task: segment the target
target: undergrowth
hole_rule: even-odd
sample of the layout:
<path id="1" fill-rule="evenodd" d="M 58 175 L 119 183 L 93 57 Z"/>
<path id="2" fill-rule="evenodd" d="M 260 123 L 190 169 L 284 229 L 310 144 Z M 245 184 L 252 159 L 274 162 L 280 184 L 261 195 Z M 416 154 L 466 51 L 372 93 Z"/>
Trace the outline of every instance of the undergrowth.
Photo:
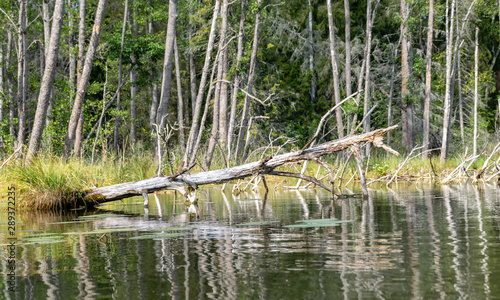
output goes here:
<path id="1" fill-rule="evenodd" d="M 0 170 L 0 190 L 3 198 L 7 193 L 7 186 L 16 185 L 16 192 L 17 202 L 20 207 L 38 210 L 50 210 L 75 205 L 82 193 L 95 186 L 99 187 L 149 178 L 156 174 L 158 170 L 152 152 L 143 151 L 133 151 L 128 155 L 114 155 L 109 153 L 92 163 L 86 158 L 74 158 L 67 160 L 60 157 L 49 155 L 42 155 L 35 158 L 29 164 L 22 159 L 12 160 Z M 439 164 L 439 157 L 423 158 L 417 156 L 400 167 L 407 157 L 391 155 L 387 157 L 385 152 L 379 151 L 373 151 L 370 157 L 365 158 L 365 169 L 367 181 L 374 180 L 392 175 L 398 172 L 398 176 L 409 176 L 425 178 L 437 178 L 449 172 L 461 163 L 463 158 L 459 156 L 450 157 L 444 165 Z M 326 156 L 322 158 L 333 170 L 337 184 L 359 179 L 357 172 L 357 166 L 353 158 L 346 153 L 342 156 L 335 154 Z M 168 175 L 176 171 L 182 157 L 180 149 L 175 149 L 170 154 L 170 162 L 166 159 L 162 160 L 162 173 Z M 315 162 L 308 162 L 306 171 L 306 175 L 326 178 L 328 171 Z M 227 160 L 217 149 L 210 169 L 221 169 L 227 167 Z M 298 179 L 272 176 L 267 176 L 267 181 L 271 183 L 280 183 L 284 182 L 288 185 L 294 185 Z M 303 164 L 282 165 L 279 170 L 300 174 Z M 262 159 L 265 153 L 253 153 L 247 161 L 252 161 Z M 471 166 L 471 170 L 481 168 L 485 158 L 480 158 Z M 189 173 L 205 171 L 199 163 Z M 0 209 L 5 209 L 7 201 L 1 201 Z M 198 162 L 203 160 L 205 154 L 200 152 Z M 235 166 L 236 162 L 231 162 L 230 166 Z"/>

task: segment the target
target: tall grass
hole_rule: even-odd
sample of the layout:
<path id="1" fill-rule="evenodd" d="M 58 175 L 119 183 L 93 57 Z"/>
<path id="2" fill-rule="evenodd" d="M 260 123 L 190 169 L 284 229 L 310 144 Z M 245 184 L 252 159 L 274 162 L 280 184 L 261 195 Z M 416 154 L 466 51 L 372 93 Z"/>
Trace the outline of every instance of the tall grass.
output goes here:
<path id="1" fill-rule="evenodd" d="M 6 186 L 16 185 L 16 197 L 20 206 L 37 210 L 50 210 L 78 206 L 82 193 L 95 186 L 105 186 L 149 178 L 156 174 L 158 169 L 152 152 L 140 148 L 133 149 L 126 155 L 119 155 L 109 152 L 101 156 L 99 160 L 93 163 L 84 158 L 73 158 L 68 160 L 52 155 L 41 155 L 35 158 L 29 164 L 22 160 L 13 160 L 0 170 L 0 186 L 2 195 L 7 195 Z M 400 176 L 419 176 L 432 179 L 447 174 L 462 162 L 463 157 L 457 156 L 451 156 L 443 166 L 439 162 L 439 156 L 424 159 L 417 157 L 405 164 L 398 174 Z M 398 157 L 391 155 L 387 158 L 384 151 L 373 151 L 365 165 L 367 179 L 377 179 L 387 175 L 393 175 L 405 159 L 405 155 Z M 328 155 L 322 159 L 332 167 L 338 182 L 341 176 L 344 184 L 352 177 L 355 181 L 359 176 L 355 176 L 357 169 L 354 159 L 346 160 L 348 153 L 340 161 L 338 155 Z M 163 158 L 162 174 L 170 174 L 172 169 L 175 173 L 182 157 L 181 149 L 170 149 L 170 162 Z M 320 166 L 315 162 L 310 162 L 307 167 L 306 175 L 322 177 L 328 174 L 328 170 Z M 216 149 L 211 169 L 221 169 L 226 167 L 227 162 L 220 150 Z M 291 164 L 279 167 L 279 170 L 298 173 L 303 169 L 300 164 Z M 260 159 L 269 153 L 255 150 L 249 157 L 247 162 Z M 477 169 L 481 167 L 486 157 L 481 157 L 472 165 L 471 169 Z M 190 171 L 191 173 L 204 171 L 199 164 Z M 285 178 L 277 177 L 272 177 L 267 180 L 280 182 Z M 205 153 L 200 151 L 197 162 L 204 160 Z M 286 184 L 293 184 L 297 180 L 289 177 Z M 5 208 L 6 202 L 2 201 L 0 209 Z M 346 163 L 345 171 L 341 173 Z M 234 160 L 230 166 L 235 165 Z"/>
<path id="2" fill-rule="evenodd" d="M 104 186 L 148 178 L 155 174 L 155 168 L 152 156 L 144 154 L 127 157 L 111 157 L 93 164 L 85 159 L 71 159 L 67 161 L 59 157 L 44 155 L 35 158 L 29 163 L 22 161 L 16 161 L 0 171 L 0 181 L 4 185 L 16 185 L 16 194 L 20 207 L 38 210 L 47 210 L 73 207 L 79 204 L 82 193 L 94 186 Z"/>

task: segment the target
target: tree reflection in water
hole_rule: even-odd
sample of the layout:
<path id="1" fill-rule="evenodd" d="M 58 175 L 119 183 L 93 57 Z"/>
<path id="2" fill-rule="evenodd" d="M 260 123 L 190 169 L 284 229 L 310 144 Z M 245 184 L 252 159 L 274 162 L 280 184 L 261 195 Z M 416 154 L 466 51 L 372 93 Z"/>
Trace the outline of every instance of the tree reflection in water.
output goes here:
<path id="1" fill-rule="evenodd" d="M 500 293 L 500 286 L 491 283 L 500 281 L 500 269 L 492 264 L 500 258 L 500 252 L 493 246 L 500 243 L 499 187 L 462 185 L 440 187 L 423 185 L 391 190 L 370 190 L 367 198 L 330 199 L 328 194 L 321 191 L 245 191 L 236 196 L 214 188 L 200 191 L 197 214 L 190 214 L 182 198 L 173 193 L 158 194 L 150 204 L 149 214 L 145 215 L 141 199 L 132 199 L 102 207 L 129 217 L 107 217 L 84 223 L 53 225 L 47 224 L 75 219 L 75 214 L 49 214 L 19 213 L 20 230 L 40 229 L 46 232 L 90 231 L 105 228 L 137 228 L 141 230 L 109 233 L 109 241 L 98 240 L 99 235 L 75 234 L 67 235 L 62 243 L 42 245 L 19 245 L 17 251 L 18 293 L 9 295 L 5 278 L 0 282 L 7 298 L 90 299 L 105 297 L 121 299 L 180 298 L 234 299 L 239 298 L 316 298 L 320 299 L 341 298 L 489 298 Z M 156 228 L 168 232 L 165 227 L 189 226 L 195 229 L 183 232 L 186 236 L 168 239 L 131 240 L 130 237 L 148 233 Z M 335 227 L 297 228 L 282 227 L 298 220 L 334 218 L 353 221 Z M 238 226 L 248 222 L 259 222 L 263 225 Z M 2 262 L 1 267 L 4 275 L 7 264 Z M 0 252 L 6 258 L 5 246 Z"/>

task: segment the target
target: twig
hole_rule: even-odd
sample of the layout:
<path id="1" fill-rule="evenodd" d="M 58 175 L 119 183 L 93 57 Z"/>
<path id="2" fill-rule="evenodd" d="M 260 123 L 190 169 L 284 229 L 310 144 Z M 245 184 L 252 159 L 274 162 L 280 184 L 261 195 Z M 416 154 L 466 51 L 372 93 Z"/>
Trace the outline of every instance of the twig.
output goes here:
<path id="1" fill-rule="evenodd" d="M 415 151 L 424 147 L 422 146 L 419 147 L 416 147 L 412 149 L 412 150 L 408 155 L 406 159 L 401 163 L 399 167 L 395 173 L 386 185 L 388 187 L 397 176 L 397 175 L 399 172 L 408 161 L 418 156 L 411 157 L 411 156 L 413 153 Z"/>
<path id="2" fill-rule="evenodd" d="M 22 150 L 23 144 L 21 144 L 13 153 L 13 154 L 8 157 L 3 163 L 0 167 L 1 170 L 5 164 L 14 156 L 20 151 L 21 148 Z"/>
<path id="3" fill-rule="evenodd" d="M 357 91 L 346 98 L 344 99 L 336 105 L 331 108 L 328 112 L 323 115 L 317 127 L 315 134 L 311 140 L 307 142 L 301 150 L 302 151 L 303 151 L 313 145 L 313 144 L 318 137 L 321 130 L 328 117 L 333 111 L 339 107 L 345 102 L 350 99 L 351 99 L 359 93 Z"/>
<path id="4" fill-rule="evenodd" d="M 379 105 L 374 105 L 363 118 L 357 126 L 357 127 L 350 133 L 353 134 L 359 129 L 366 119 L 375 109 Z"/>
<path id="5" fill-rule="evenodd" d="M 298 173 L 285 172 L 279 171 L 273 171 L 267 174 L 271 175 L 288 177 L 292 177 L 302 179 L 313 183 L 321 187 L 330 192 L 332 191 L 332 189 L 315 178 L 313 177 Z"/>

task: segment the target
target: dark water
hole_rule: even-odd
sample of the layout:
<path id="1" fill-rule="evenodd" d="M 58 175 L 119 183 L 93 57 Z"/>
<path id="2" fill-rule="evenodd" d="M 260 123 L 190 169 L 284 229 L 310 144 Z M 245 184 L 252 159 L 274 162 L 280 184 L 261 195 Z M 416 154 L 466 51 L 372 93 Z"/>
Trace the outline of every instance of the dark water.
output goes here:
<path id="1" fill-rule="evenodd" d="M 412 298 L 435 299 L 500 299 L 500 189 L 495 186 L 464 186 L 445 187 L 415 186 L 390 190 L 371 190 L 369 199 L 353 198 L 331 201 L 327 194 L 320 191 L 270 191 L 266 198 L 263 192 L 233 195 L 214 189 L 204 189 L 198 192 L 199 204 L 196 214 L 187 214 L 184 200 L 171 193 L 161 194 L 156 201 L 152 196 L 149 212 L 145 213 L 139 198 L 107 205 L 102 208 L 125 216 L 110 216 L 79 223 L 48 224 L 73 220 L 82 214 L 41 214 L 21 212 L 17 215 L 16 292 L 9 292 L 8 271 L 7 224 L 0 227 L 1 257 L 0 297 L 7 299 L 276 299 L 408 299 Z M 63 233 L 86 232 L 103 228 L 135 228 L 135 231 L 65 235 L 58 243 L 40 244 L 26 244 L 26 235 L 35 233 L 26 230 Z M 153 228 L 188 226 L 195 229 L 180 232 L 187 235 L 173 238 L 135 240 L 130 237 L 151 233 Z M 353 221 L 334 227 L 312 228 L 284 228 L 300 219 L 333 218 Z M 240 226 L 236 224 L 259 221 L 279 221 L 270 225 Z M 110 213 L 103 210 L 84 214 Z M 1 212 L 0 217 L 7 219 L 6 212 Z"/>

